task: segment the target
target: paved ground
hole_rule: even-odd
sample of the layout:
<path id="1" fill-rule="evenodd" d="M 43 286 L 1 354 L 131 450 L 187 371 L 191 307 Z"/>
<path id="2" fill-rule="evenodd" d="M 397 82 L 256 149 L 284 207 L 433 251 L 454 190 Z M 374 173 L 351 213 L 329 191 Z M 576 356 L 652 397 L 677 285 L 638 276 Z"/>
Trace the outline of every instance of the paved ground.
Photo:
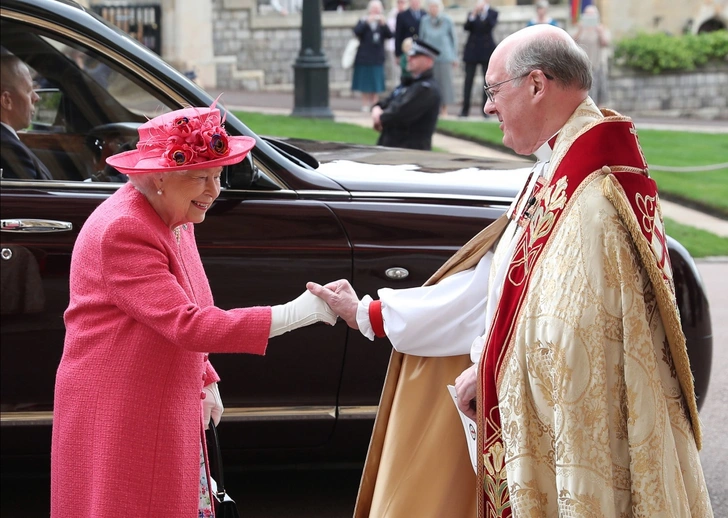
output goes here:
<path id="1" fill-rule="evenodd" d="M 294 106 L 293 93 L 287 92 L 212 91 L 214 97 L 222 92 L 221 102 L 227 107 L 246 111 L 281 114 L 290 114 Z M 728 237 L 728 221 L 704 214 L 698 211 L 662 200 L 662 207 L 664 216 L 684 224 L 703 229 L 723 237 Z M 728 133 L 728 124 L 724 121 L 704 121 L 682 118 L 653 118 L 643 118 L 634 120 L 638 128 L 689 131 L 698 131 L 712 133 Z M 513 159 L 512 155 L 475 143 L 438 134 L 433 136 L 433 146 L 453 153 L 503 159 Z M 370 127 L 371 121 L 369 114 L 361 111 L 360 99 L 354 97 L 331 97 L 329 104 L 335 120 Z M 474 112 L 468 120 L 479 120 L 485 123 L 496 123 L 477 115 Z M 453 114 L 447 117 L 456 118 Z"/>

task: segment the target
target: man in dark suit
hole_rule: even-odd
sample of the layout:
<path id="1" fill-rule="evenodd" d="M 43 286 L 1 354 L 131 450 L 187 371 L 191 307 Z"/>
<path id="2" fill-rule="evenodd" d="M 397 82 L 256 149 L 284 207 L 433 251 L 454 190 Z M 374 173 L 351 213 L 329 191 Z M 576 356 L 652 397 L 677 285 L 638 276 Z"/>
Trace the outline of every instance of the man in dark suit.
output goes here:
<path id="1" fill-rule="evenodd" d="M 30 126 L 36 103 L 39 99 L 33 87 L 33 83 L 28 66 L 24 62 L 14 55 L 7 54 L 0 57 L 0 163 L 3 178 L 36 179 L 52 179 L 52 176 L 46 167 L 19 138 L 17 132 Z"/>
<path id="2" fill-rule="evenodd" d="M 468 16 L 464 28 L 469 34 L 464 50 L 463 59 L 465 66 L 464 91 L 462 109 L 460 113 L 460 117 L 467 117 L 469 113 L 473 81 L 479 64 L 481 68 L 481 74 L 483 78 L 487 69 L 490 57 L 496 46 L 493 35 L 493 31 L 497 23 L 498 12 L 483 0 L 479 0 L 474 9 Z M 480 107 L 480 113 L 485 116 L 483 111 L 486 101 L 486 95 L 483 91 L 483 101 Z"/>
<path id="3" fill-rule="evenodd" d="M 440 91 L 433 77 L 432 67 L 439 51 L 423 41 L 415 40 L 407 55 L 407 64 L 410 77 L 403 77 L 400 84 L 389 97 L 381 101 L 372 108 L 372 119 L 374 129 L 381 132 L 377 145 L 425 150 L 430 150 L 432 138 L 436 125 L 440 108 Z"/>
<path id="4" fill-rule="evenodd" d="M 397 15 L 395 29 L 395 55 L 400 58 L 403 54 L 402 45 L 403 41 L 407 38 L 417 39 L 419 30 L 420 20 L 427 13 L 421 7 L 421 0 L 410 0 L 410 7 Z"/>

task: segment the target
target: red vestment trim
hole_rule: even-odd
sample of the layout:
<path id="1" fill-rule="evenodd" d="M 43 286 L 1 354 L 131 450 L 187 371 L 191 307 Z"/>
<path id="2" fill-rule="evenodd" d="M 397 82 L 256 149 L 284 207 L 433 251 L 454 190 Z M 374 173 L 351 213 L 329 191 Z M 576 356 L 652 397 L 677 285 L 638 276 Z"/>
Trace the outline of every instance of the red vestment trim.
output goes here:
<path id="1" fill-rule="evenodd" d="M 370 322 L 375 336 L 381 338 L 386 336 L 383 319 L 381 307 L 381 300 L 377 300 L 371 302 L 368 309 L 369 317 Z"/>

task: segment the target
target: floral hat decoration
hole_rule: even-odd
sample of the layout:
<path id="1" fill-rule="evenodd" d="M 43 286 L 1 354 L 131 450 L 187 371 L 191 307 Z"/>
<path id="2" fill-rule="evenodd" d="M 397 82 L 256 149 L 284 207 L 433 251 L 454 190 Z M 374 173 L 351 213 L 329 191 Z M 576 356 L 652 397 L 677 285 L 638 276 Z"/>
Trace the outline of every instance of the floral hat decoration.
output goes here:
<path id="1" fill-rule="evenodd" d="M 241 161 L 255 145 L 255 139 L 245 136 L 229 136 L 223 127 L 224 123 L 215 102 L 208 108 L 190 107 L 166 113 L 149 120 L 138 128 L 139 138 L 136 149 L 111 156 L 106 159 L 107 164 L 126 174 L 182 171 L 196 169 L 204 169 L 233 164 Z"/>

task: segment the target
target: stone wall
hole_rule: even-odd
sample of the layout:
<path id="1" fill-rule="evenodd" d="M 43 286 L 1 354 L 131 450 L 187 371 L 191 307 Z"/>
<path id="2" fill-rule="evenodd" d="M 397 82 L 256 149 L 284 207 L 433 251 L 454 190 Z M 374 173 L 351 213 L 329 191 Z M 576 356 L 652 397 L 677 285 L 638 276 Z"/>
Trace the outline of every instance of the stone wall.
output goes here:
<path id="1" fill-rule="evenodd" d="M 291 91 L 293 87 L 294 72 L 292 67 L 300 51 L 300 13 L 283 17 L 275 13 L 261 15 L 257 13 L 255 0 L 213 0 L 213 43 L 218 89 L 275 90 Z M 352 29 L 365 11 L 326 12 L 322 13 L 322 49 L 329 63 L 330 95 L 348 96 L 353 95 L 350 89 L 352 71 L 341 68 L 341 57 L 347 41 L 353 36 Z M 533 6 L 511 6 L 499 8 L 500 13 L 495 35 L 496 41 L 524 26 L 533 13 Z M 448 8 L 447 13 L 457 25 L 458 47 L 462 50 L 467 36 L 462 27 L 469 12 L 463 8 Z M 568 13 L 567 6 L 553 6 L 550 13 L 564 24 Z M 462 93 L 463 66 L 453 75 L 459 104 Z M 388 88 L 395 87 L 395 79 L 388 78 Z M 474 86 L 474 98 L 481 95 Z"/>
<path id="2" fill-rule="evenodd" d="M 275 13 L 258 15 L 256 0 L 213 0 L 213 46 L 217 88 L 224 90 L 269 90 L 292 91 L 294 78 L 293 65 L 300 51 L 300 14 L 281 16 Z M 626 115 L 675 115 L 679 116 L 728 119 L 728 65 L 693 72 L 650 76 L 612 69 L 609 82 L 609 106 Z M 352 29 L 364 11 L 345 11 L 341 12 L 322 12 L 322 46 L 329 63 L 330 96 L 346 96 L 359 95 L 350 90 L 352 71 L 341 68 L 341 56 L 347 41 L 353 36 Z M 495 35 L 496 41 L 521 28 L 533 14 L 532 6 L 501 6 Z M 456 24 L 459 47 L 462 51 L 467 35 L 462 28 L 468 12 L 462 8 L 448 8 L 446 12 Z M 453 74 L 457 105 L 462 101 L 463 66 Z M 566 27 L 568 12 L 567 5 L 551 6 L 550 13 Z M 472 106 L 477 106 L 482 98 L 478 82 L 473 86 Z M 390 91 L 395 85 L 395 79 L 389 76 L 387 86 Z"/>
<path id="3" fill-rule="evenodd" d="M 609 105 L 619 112 L 633 116 L 666 115 L 678 117 L 691 117 L 707 119 L 728 119 L 728 64 L 706 67 L 695 71 L 654 75 L 641 74 L 628 70 L 612 69 L 609 81 Z"/>

